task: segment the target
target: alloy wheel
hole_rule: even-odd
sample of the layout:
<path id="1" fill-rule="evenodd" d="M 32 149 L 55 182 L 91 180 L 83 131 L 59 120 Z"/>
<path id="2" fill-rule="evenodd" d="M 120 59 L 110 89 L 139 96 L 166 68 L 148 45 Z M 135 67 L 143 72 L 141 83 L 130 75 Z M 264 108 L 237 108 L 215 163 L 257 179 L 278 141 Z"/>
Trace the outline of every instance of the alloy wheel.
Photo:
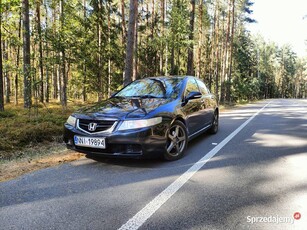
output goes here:
<path id="1" fill-rule="evenodd" d="M 176 157 L 180 155 L 184 150 L 186 145 L 187 138 L 186 136 L 186 132 L 183 127 L 178 124 L 174 124 L 170 129 L 168 135 L 168 139 L 167 150 L 168 154 L 174 157 Z"/>

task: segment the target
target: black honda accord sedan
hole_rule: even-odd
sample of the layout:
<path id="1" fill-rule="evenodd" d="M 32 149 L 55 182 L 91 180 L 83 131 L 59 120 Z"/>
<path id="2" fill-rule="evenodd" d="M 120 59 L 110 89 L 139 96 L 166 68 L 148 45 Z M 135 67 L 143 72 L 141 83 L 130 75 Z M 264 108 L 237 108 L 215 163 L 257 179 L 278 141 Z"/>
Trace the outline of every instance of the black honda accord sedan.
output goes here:
<path id="1" fill-rule="evenodd" d="M 161 156 L 168 160 L 176 160 L 183 156 L 189 140 L 206 131 L 215 134 L 218 130 L 219 111 L 217 101 L 215 96 L 211 94 L 205 84 L 200 80 L 194 77 L 188 76 L 173 76 L 171 77 L 154 77 L 146 78 L 134 81 L 112 96 L 112 97 L 93 106 L 81 109 L 70 116 L 64 126 L 64 140 L 68 148 L 87 154 L 96 154 L 108 156 L 127 157 L 144 157 Z"/>

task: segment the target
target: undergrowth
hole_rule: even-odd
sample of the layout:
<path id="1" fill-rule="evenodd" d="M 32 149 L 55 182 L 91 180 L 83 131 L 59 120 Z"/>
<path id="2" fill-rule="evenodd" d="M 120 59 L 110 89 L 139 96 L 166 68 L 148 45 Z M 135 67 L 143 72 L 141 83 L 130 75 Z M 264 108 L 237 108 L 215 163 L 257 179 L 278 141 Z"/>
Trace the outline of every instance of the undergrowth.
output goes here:
<path id="1" fill-rule="evenodd" d="M 39 104 L 38 106 L 34 106 L 30 109 L 24 109 L 21 104 L 17 106 L 10 104 L 5 106 L 5 112 L 0 112 L 0 160 L 2 159 L 6 160 L 16 158 L 16 153 L 25 148 L 34 148 L 39 145 L 49 145 L 55 143 L 61 143 L 62 141 L 63 125 L 70 114 L 81 106 L 78 104 L 70 104 L 67 109 L 63 109 L 61 105 L 57 103 L 49 103 L 48 105 L 44 104 Z"/>

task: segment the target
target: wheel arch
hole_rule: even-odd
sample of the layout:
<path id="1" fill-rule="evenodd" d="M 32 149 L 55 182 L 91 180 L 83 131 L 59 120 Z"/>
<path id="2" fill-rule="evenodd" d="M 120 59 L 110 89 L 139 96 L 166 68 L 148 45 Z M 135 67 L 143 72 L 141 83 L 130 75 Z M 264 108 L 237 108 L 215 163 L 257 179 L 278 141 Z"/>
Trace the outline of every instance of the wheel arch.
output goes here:
<path id="1" fill-rule="evenodd" d="M 186 129 L 188 135 L 189 135 L 189 131 L 186 121 L 182 116 L 179 115 L 175 117 L 171 123 L 170 126 L 176 121 L 179 121 L 183 123 Z"/>
<path id="2" fill-rule="evenodd" d="M 186 122 L 184 118 L 181 116 L 177 116 L 172 120 L 171 125 L 176 121 L 179 121 L 183 123 L 186 127 L 187 128 Z"/>

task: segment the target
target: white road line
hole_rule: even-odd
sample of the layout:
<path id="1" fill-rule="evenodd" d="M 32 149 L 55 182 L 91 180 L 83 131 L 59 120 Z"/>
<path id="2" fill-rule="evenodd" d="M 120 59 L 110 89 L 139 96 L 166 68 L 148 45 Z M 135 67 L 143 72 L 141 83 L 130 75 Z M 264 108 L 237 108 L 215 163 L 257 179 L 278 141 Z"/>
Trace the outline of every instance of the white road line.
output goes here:
<path id="1" fill-rule="evenodd" d="M 271 103 L 269 102 L 246 121 L 228 136 L 219 144 L 192 166 L 164 190 L 134 216 L 119 228 L 119 230 L 135 230 L 142 226 L 148 218 L 149 218 L 169 199 L 198 171 L 215 155 L 232 139 L 249 123 L 263 110 Z"/>

